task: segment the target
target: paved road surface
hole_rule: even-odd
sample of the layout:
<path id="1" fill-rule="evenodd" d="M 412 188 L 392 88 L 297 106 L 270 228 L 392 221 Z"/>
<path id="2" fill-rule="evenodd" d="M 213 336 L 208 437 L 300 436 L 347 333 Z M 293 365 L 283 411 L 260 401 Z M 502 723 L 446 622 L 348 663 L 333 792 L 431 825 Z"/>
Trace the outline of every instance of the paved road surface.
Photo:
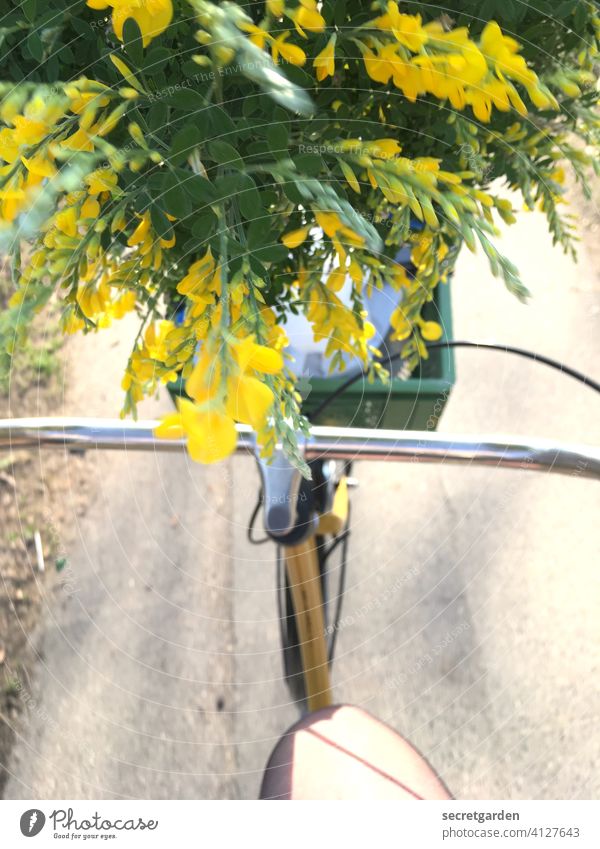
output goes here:
<path id="1" fill-rule="evenodd" d="M 599 742 L 593 726 L 600 712 L 597 645 L 600 574 L 598 524 L 600 489 L 588 481 L 515 472 L 363 463 L 359 466 L 348 590 L 335 667 L 336 697 L 364 705 L 413 739 L 459 797 L 590 798 L 600 795 Z M 35 638 L 42 660 L 26 692 L 26 718 L 12 759 L 7 798 L 254 798 L 261 769 L 276 738 L 296 716 L 281 680 L 272 549 L 248 546 L 244 528 L 256 494 L 256 474 L 250 459 L 237 457 L 218 469 L 200 468 L 183 457 L 116 455 L 90 456 L 87 465 L 92 496 L 86 515 L 73 515 L 78 536 L 69 553 L 68 585 L 50 592 L 42 626 Z M 577 268 L 551 247 L 540 216 L 531 214 L 502 238 L 506 252 L 518 261 L 535 298 L 528 307 L 516 303 L 490 275 L 481 256 L 462 256 L 454 289 L 456 336 L 524 343 L 599 375 L 600 279 L 594 256 L 584 253 Z M 499 431 L 599 442 L 599 398 L 575 383 L 534 364 L 494 353 L 458 352 L 458 384 L 442 422 L 444 431 Z M 64 412 L 113 415 L 120 398 L 110 382 L 127 355 L 119 336 L 108 333 L 91 344 L 69 348 L 75 381 L 65 399 Z M 169 405 L 164 398 L 145 409 L 146 416 Z M 76 479 L 71 460 L 65 459 L 64 473 Z"/>

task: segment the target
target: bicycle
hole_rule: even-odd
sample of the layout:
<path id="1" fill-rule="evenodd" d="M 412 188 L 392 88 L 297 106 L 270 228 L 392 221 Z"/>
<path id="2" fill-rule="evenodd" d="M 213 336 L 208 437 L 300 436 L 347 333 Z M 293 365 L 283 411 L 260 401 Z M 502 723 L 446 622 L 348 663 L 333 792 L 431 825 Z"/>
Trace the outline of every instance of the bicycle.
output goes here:
<path id="1" fill-rule="evenodd" d="M 502 439 L 482 435 L 464 436 L 440 435 L 425 431 L 400 431 L 314 426 L 304 445 L 304 455 L 312 470 L 312 481 L 305 480 L 279 450 L 271 464 L 258 458 L 263 493 L 251 517 L 249 536 L 262 502 L 265 506 L 266 536 L 278 545 L 279 600 L 284 674 L 291 693 L 301 709 L 310 712 L 333 704 L 330 674 L 344 589 L 345 563 L 349 533 L 349 490 L 354 482 L 350 475 L 352 462 L 359 459 L 433 463 L 448 462 L 553 472 L 600 480 L 600 449 L 592 446 L 557 444 L 551 441 L 509 437 Z M 96 449 L 161 451 L 184 451 L 184 440 L 162 440 L 153 435 L 158 421 L 126 422 L 118 419 L 48 418 L 44 419 L 12 419 L 0 421 L 0 449 L 65 447 L 77 451 Z M 251 428 L 238 424 L 237 451 L 256 454 Z M 600 391 L 598 384 L 570 369 L 551 361 L 547 362 Z M 328 561 L 337 549 L 343 556 L 335 576 Z"/>

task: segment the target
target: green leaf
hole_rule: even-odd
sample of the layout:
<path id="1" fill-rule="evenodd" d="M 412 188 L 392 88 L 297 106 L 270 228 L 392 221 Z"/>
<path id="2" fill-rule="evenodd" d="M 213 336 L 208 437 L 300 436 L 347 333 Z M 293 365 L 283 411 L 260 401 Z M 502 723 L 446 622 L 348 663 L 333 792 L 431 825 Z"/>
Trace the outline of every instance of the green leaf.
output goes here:
<path id="1" fill-rule="evenodd" d="M 585 3 L 581 2 L 577 6 L 574 16 L 575 29 L 579 33 L 583 33 L 587 22 L 590 15 L 588 7 Z"/>
<path id="2" fill-rule="evenodd" d="M 247 158 L 250 157 L 259 157 L 269 152 L 269 148 L 267 142 L 260 140 L 256 140 L 258 141 L 253 141 L 244 146 L 244 152 Z"/>
<path id="3" fill-rule="evenodd" d="M 245 186 L 239 191 L 238 200 L 239 209 L 246 220 L 253 220 L 262 215 L 264 211 L 261 204 L 261 197 L 256 187 L 254 180 L 249 175 L 245 175 Z"/>
<path id="4" fill-rule="evenodd" d="M 132 204 L 134 209 L 137 213 L 142 214 L 152 205 L 152 201 L 149 195 L 146 191 L 143 191 L 138 194 L 134 195 Z"/>
<path id="5" fill-rule="evenodd" d="M 194 215 L 194 222 L 191 228 L 192 235 L 201 239 L 208 238 L 216 231 L 218 220 L 215 214 L 210 210 L 205 210 L 198 216 Z"/>
<path id="6" fill-rule="evenodd" d="M 168 107 L 165 103 L 159 102 L 152 105 L 148 111 L 147 116 L 147 123 L 150 130 L 155 131 L 162 129 L 168 121 Z"/>
<path id="7" fill-rule="evenodd" d="M 44 50 L 43 45 L 39 36 L 35 30 L 26 38 L 26 46 L 29 53 L 37 62 L 41 62 L 43 60 Z"/>
<path id="8" fill-rule="evenodd" d="M 246 117 L 250 117 L 258 111 L 259 106 L 256 96 L 251 95 L 244 98 L 242 106 L 242 114 Z"/>
<path id="9" fill-rule="evenodd" d="M 334 22 L 336 26 L 343 28 L 346 24 L 346 0 L 336 0 L 333 4 L 334 18 Z"/>
<path id="10" fill-rule="evenodd" d="M 216 180 L 214 186 L 218 200 L 226 200 L 237 194 L 244 187 L 246 175 L 239 172 L 238 173 L 225 175 Z"/>
<path id="11" fill-rule="evenodd" d="M 261 262 L 269 262 L 276 263 L 284 261 L 288 254 L 288 250 L 284 245 L 278 244 L 273 244 L 257 248 L 253 251 L 253 255 Z"/>
<path id="12" fill-rule="evenodd" d="M 213 160 L 220 164 L 241 170 L 244 168 L 244 162 L 235 148 L 227 142 L 220 140 L 214 140 L 209 143 L 208 148 L 208 152 Z"/>
<path id="13" fill-rule="evenodd" d="M 179 165 L 184 162 L 191 154 L 196 146 L 200 144 L 201 140 L 201 133 L 195 124 L 188 124 L 176 133 L 171 144 L 169 155 L 170 161 L 175 165 Z"/>
<path id="14" fill-rule="evenodd" d="M 143 65 L 144 73 L 148 75 L 153 76 L 161 72 L 173 55 L 172 51 L 163 46 L 157 46 L 150 49 L 146 55 Z"/>
<path id="15" fill-rule="evenodd" d="M 208 111 L 206 116 L 208 124 L 210 128 L 212 137 L 219 138 L 226 135 L 231 140 L 235 139 L 237 131 L 236 125 L 232 119 L 224 109 L 216 105 L 212 105 Z"/>
<path id="16" fill-rule="evenodd" d="M 299 173 L 309 176 L 316 176 L 320 174 L 324 167 L 323 159 L 317 153 L 303 153 L 293 157 L 294 163 Z"/>
<path id="17" fill-rule="evenodd" d="M 260 262 L 254 254 L 249 254 L 249 262 L 252 269 L 257 276 L 263 281 L 268 280 L 268 272 L 266 268 Z"/>
<path id="18" fill-rule="evenodd" d="M 36 18 L 37 6 L 37 0 L 22 0 L 21 6 L 26 18 L 29 22 L 34 23 Z"/>
<path id="19" fill-rule="evenodd" d="M 178 176 L 170 171 L 165 173 L 163 180 L 163 193 L 162 202 L 167 212 L 178 219 L 184 219 L 190 214 L 192 207 L 191 201 L 189 196 L 184 190 Z"/>
<path id="20" fill-rule="evenodd" d="M 301 191 L 299 187 L 293 179 L 285 182 L 283 186 L 283 190 L 287 198 L 295 204 L 303 204 L 307 199 L 307 195 Z"/>
<path id="21" fill-rule="evenodd" d="M 251 250 L 271 243 L 273 239 L 268 224 L 263 217 L 252 221 L 249 225 L 246 233 L 248 245 Z"/>
<path id="22" fill-rule="evenodd" d="M 200 175 L 190 173 L 186 179 L 182 179 L 182 185 L 194 201 L 198 203 L 212 204 L 217 199 L 217 193 L 212 183 L 208 180 Z"/>
<path id="23" fill-rule="evenodd" d="M 288 149 L 288 142 L 289 136 L 286 124 L 274 123 L 269 126 L 267 133 L 267 139 L 270 150 L 279 158 L 283 157 L 287 158 L 289 154 Z"/>
<path id="24" fill-rule="evenodd" d="M 193 89 L 187 88 L 178 89 L 164 99 L 167 104 L 175 109 L 189 113 L 194 114 L 206 108 L 206 103 L 201 94 Z"/>
<path id="25" fill-rule="evenodd" d="M 159 237 L 170 239 L 172 235 L 172 226 L 164 211 L 160 205 L 160 202 L 154 202 L 150 208 L 150 215 L 153 228 Z"/>
<path id="26" fill-rule="evenodd" d="M 123 26 L 123 42 L 127 55 L 138 69 L 141 65 L 143 61 L 143 44 L 141 31 L 136 21 L 132 18 L 127 18 Z"/>
<path id="27" fill-rule="evenodd" d="M 564 19 L 573 13 L 580 3 L 580 0 L 565 0 L 558 4 L 553 12 L 554 16 L 558 19 Z"/>
<path id="28" fill-rule="evenodd" d="M 227 247 L 227 252 L 229 257 L 241 257 L 246 254 L 246 250 L 244 246 L 236 239 L 232 236 L 228 234 L 226 237 Z M 230 266 L 230 270 L 233 272 L 234 271 L 233 266 Z"/>

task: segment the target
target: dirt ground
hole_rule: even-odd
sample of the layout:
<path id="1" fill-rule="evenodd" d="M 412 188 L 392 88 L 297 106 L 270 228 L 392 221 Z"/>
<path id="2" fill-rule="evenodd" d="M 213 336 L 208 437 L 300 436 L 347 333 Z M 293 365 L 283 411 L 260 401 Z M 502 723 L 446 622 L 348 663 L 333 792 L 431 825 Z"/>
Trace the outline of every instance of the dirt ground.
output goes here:
<path id="1" fill-rule="evenodd" d="M 4 767 L 17 730 L 19 716 L 26 705 L 27 697 L 24 685 L 39 654 L 31 639 L 45 598 L 57 591 L 68 577 L 67 551 L 70 538 L 69 523 L 72 507 L 73 480 L 66 482 L 61 472 L 64 463 L 59 454 L 45 456 L 42 471 L 36 452 L 25 450 L 0 452 L 0 795 L 6 778 Z M 0 418 L 52 415 L 57 413 L 64 387 L 61 382 L 61 352 L 57 349 L 55 316 L 50 316 L 46 323 L 37 327 L 27 343 L 26 352 L 18 356 L 14 369 L 0 388 Z M 80 472 L 77 480 L 78 510 L 83 512 L 87 496 L 84 458 L 74 458 Z M 39 561 L 34 538 L 37 531 L 41 537 L 43 564 Z M 8 288 L 4 283 L 0 288 L 0 304 Z M 63 494 L 68 486 L 70 493 L 68 509 Z"/>

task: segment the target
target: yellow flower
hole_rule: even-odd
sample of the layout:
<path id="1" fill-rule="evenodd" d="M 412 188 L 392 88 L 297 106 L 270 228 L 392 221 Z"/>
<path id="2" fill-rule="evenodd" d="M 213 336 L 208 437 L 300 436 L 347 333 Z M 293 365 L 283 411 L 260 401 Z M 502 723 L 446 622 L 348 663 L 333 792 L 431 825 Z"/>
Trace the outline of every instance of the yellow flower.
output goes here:
<path id="1" fill-rule="evenodd" d="M 208 351 L 204 350 L 200 356 L 185 384 L 186 393 L 197 402 L 204 402 L 215 397 L 220 386 L 221 380 L 221 368 L 219 359 L 210 355 Z"/>
<path id="2" fill-rule="evenodd" d="M 338 292 L 343 288 L 346 278 L 346 270 L 342 267 L 337 267 L 330 272 L 327 281 L 327 285 L 330 290 L 334 292 Z"/>
<path id="3" fill-rule="evenodd" d="M 435 321 L 426 321 L 420 318 L 418 323 L 419 323 L 423 339 L 430 342 L 437 341 L 443 336 L 443 328 Z"/>
<path id="4" fill-rule="evenodd" d="M 140 223 L 139 223 L 134 231 L 130 236 L 127 241 L 128 246 L 132 247 L 144 242 L 150 231 L 151 221 L 149 212 L 147 210 L 141 217 Z"/>
<path id="5" fill-rule="evenodd" d="M 25 190 L 21 187 L 20 181 L 12 187 L 0 188 L 0 208 L 1 206 L 0 218 L 8 222 L 12 222 L 21 211 L 25 203 L 27 196 Z"/>
<path id="6" fill-rule="evenodd" d="M 398 57 L 392 65 L 393 82 L 396 87 L 401 90 L 406 98 L 411 102 L 415 102 L 419 95 L 427 91 L 427 87 L 425 84 L 426 73 L 416 65 L 410 62 L 406 62 Z"/>
<path id="7" fill-rule="evenodd" d="M 274 401 L 273 391 L 263 382 L 257 378 L 244 374 L 228 379 L 227 388 L 227 394 L 226 411 L 234 420 L 251 425 L 255 430 L 260 430 L 264 425 L 269 411 Z"/>
<path id="8" fill-rule="evenodd" d="M 221 415 L 222 419 L 227 418 L 249 424 L 258 431 L 263 426 L 274 400 L 273 392 L 264 380 L 254 375 L 276 375 L 283 369 L 284 363 L 282 355 L 276 349 L 255 343 L 253 335 L 235 341 L 229 348 L 235 362 L 232 366 L 238 373 L 231 373 L 226 382 L 225 416 Z M 223 402 L 219 400 L 223 381 L 222 362 L 217 352 L 206 344 L 186 381 L 186 393 L 200 405 L 200 410 L 212 409 Z M 171 417 L 163 423 L 166 430 L 174 434 L 173 428 L 179 423 Z M 180 422 L 190 440 L 190 429 L 184 417 Z M 201 449 L 198 444 L 192 456 L 200 460 Z M 191 409 L 195 411 L 194 415 L 199 416 L 198 409 L 192 405 Z M 235 442 L 231 442 L 230 451 L 235 447 Z"/>
<path id="9" fill-rule="evenodd" d="M 61 316 L 60 323 L 61 329 L 64 334 L 70 335 L 82 330 L 85 326 L 85 322 L 77 313 L 74 307 L 68 306 Z"/>
<path id="10" fill-rule="evenodd" d="M 398 58 L 395 52 L 395 45 L 392 45 L 392 51 L 388 50 L 387 56 L 385 58 L 380 54 L 376 53 L 370 49 L 365 47 L 363 50 L 363 59 L 367 73 L 372 80 L 383 84 L 387 84 L 392 76 L 394 69 L 390 59 L 394 58 Z"/>
<path id="11" fill-rule="evenodd" d="M 181 280 L 177 286 L 177 291 L 181 294 L 195 297 L 201 295 L 201 291 L 205 286 L 208 280 L 214 277 L 215 271 L 215 262 L 209 247 L 203 258 L 194 262 L 190 267 L 186 276 Z M 210 301 L 214 300 L 211 295 Z"/>
<path id="12" fill-rule="evenodd" d="M 273 61 L 277 63 L 280 55 L 286 61 L 293 65 L 300 66 L 304 65 L 306 61 L 306 55 L 302 49 L 295 45 L 287 43 L 286 39 L 289 35 L 289 32 L 285 32 L 272 40 L 271 48 Z"/>
<path id="13" fill-rule="evenodd" d="M 96 199 L 89 196 L 84 202 L 81 208 L 81 214 L 82 218 L 87 219 L 94 219 L 98 217 L 100 213 L 100 205 Z"/>
<path id="14" fill-rule="evenodd" d="M 276 18 L 281 18 L 284 13 L 284 4 L 283 0 L 266 0 L 266 4 L 267 10 L 269 14 Z"/>
<path id="15" fill-rule="evenodd" d="M 108 308 L 108 311 L 111 316 L 118 320 L 124 317 L 124 315 L 134 310 L 137 302 L 137 294 L 135 290 L 126 292 L 110 304 Z"/>
<path id="16" fill-rule="evenodd" d="M 365 151 L 370 155 L 382 159 L 388 159 L 398 155 L 402 149 L 398 141 L 394 139 L 379 139 L 365 144 L 364 147 Z"/>
<path id="17" fill-rule="evenodd" d="M 288 13 L 294 24 L 296 29 L 302 37 L 306 37 L 304 29 L 314 32 L 323 32 L 325 28 L 326 24 L 325 20 L 318 10 L 318 6 L 316 0 L 301 0 L 301 4 L 295 11 Z"/>
<path id="18" fill-rule="evenodd" d="M 248 22 L 243 22 L 239 24 L 241 29 L 249 34 L 249 40 L 260 49 L 263 50 L 267 41 L 273 41 L 273 37 L 264 29 L 255 25 L 255 24 Z"/>
<path id="19" fill-rule="evenodd" d="M 191 458 L 197 462 L 209 464 L 221 461 L 231 454 L 235 450 L 237 443 L 237 433 L 234 422 L 229 416 L 224 413 L 215 410 L 203 411 L 188 409 L 186 399 L 181 399 L 179 407 L 183 409 L 182 417 L 188 440 L 187 445 Z"/>
<path id="20" fill-rule="evenodd" d="M 331 212 L 315 211 L 315 217 L 318 224 L 325 233 L 332 239 L 343 237 L 345 243 L 357 247 L 362 247 L 364 244 L 364 238 L 343 224 L 337 213 Z"/>
<path id="21" fill-rule="evenodd" d="M 40 155 L 28 159 L 22 155 L 21 160 L 29 172 L 31 174 L 45 178 L 50 178 L 56 175 L 57 171 L 52 162 Z"/>
<path id="22" fill-rule="evenodd" d="M 186 433 L 183 425 L 181 413 L 175 412 L 163 417 L 158 425 L 154 430 L 154 435 L 160 438 L 169 439 L 181 439 L 185 437 Z M 130 387 L 124 386 L 125 390 Z"/>
<path id="23" fill-rule="evenodd" d="M 30 145 L 39 143 L 48 133 L 50 129 L 49 125 L 44 121 L 31 119 L 24 116 L 17 115 L 13 118 L 14 130 L 14 141 L 18 144 Z"/>
<path id="24" fill-rule="evenodd" d="M 118 183 L 118 178 L 116 174 L 106 169 L 93 171 L 83 179 L 86 184 L 90 195 L 97 195 L 106 192 L 114 192 Z"/>
<path id="25" fill-rule="evenodd" d="M 503 34 L 500 27 L 496 21 L 490 21 L 485 26 L 480 39 L 481 49 L 488 59 L 495 63 L 497 69 L 506 75 L 517 79 L 521 82 L 535 82 L 536 78 L 535 72 L 528 68 L 524 58 L 515 54 L 520 50 L 520 46 L 516 40 Z"/>
<path id="26" fill-rule="evenodd" d="M 69 208 L 60 212 L 54 217 L 54 221 L 57 228 L 66 235 L 73 237 L 77 235 L 77 213 L 75 207 L 69 207 Z"/>
<path id="27" fill-rule="evenodd" d="M 345 162 L 343 160 L 339 160 L 339 164 L 344 175 L 348 183 L 355 193 L 360 194 L 360 185 L 356 176 L 354 172 L 350 166 Z"/>
<path id="28" fill-rule="evenodd" d="M 68 137 L 59 142 L 60 146 L 70 150 L 92 152 L 94 149 L 94 145 L 88 134 L 84 130 L 80 128 L 73 133 Z"/>
<path id="29" fill-rule="evenodd" d="M 126 19 L 131 18 L 137 23 L 141 33 L 144 47 L 148 45 L 152 40 L 166 30 L 170 23 L 173 15 L 173 9 L 171 0 L 87 0 L 87 5 L 94 9 L 100 10 L 112 7 L 112 22 L 114 31 L 118 39 L 123 42 L 123 29 Z"/>
<path id="30" fill-rule="evenodd" d="M 528 95 L 536 107 L 543 110 L 548 109 L 557 109 L 558 105 L 556 100 L 550 92 L 540 89 L 542 88 L 538 85 L 529 84 L 531 85 L 526 85 Z"/>
<path id="31" fill-rule="evenodd" d="M 302 244 L 306 240 L 310 227 L 304 227 L 287 233 L 281 236 L 282 243 L 288 248 L 293 249 Z"/>
<path id="32" fill-rule="evenodd" d="M 91 105 L 96 108 L 100 108 L 107 105 L 110 101 L 109 97 L 96 92 L 83 92 L 75 91 L 71 99 L 70 110 L 76 114 L 81 114 Z"/>
<path id="33" fill-rule="evenodd" d="M 187 438 L 187 447 L 191 457 L 198 462 L 206 464 L 214 463 L 226 458 L 234 451 L 237 443 L 237 432 L 232 418 L 219 410 L 203 410 L 187 399 L 178 398 L 178 412 L 166 416 L 153 432 L 158 438 L 175 439 Z"/>
<path id="34" fill-rule="evenodd" d="M 328 212 L 316 211 L 315 216 L 317 223 L 326 234 L 330 237 L 334 236 L 343 226 L 343 224 L 336 212 Z"/>
<path id="35" fill-rule="evenodd" d="M 8 163 L 14 162 L 19 157 L 19 146 L 15 139 L 13 130 L 8 128 L 3 128 L 0 132 L 0 160 L 3 160 Z"/>
<path id="36" fill-rule="evenodd" d="M 428 39 L 427 33 L 421 25 L 421 15 L 401 14 L 397 3 L 392 0 L 387 5 L 387 13 L 373 20 L 371 24 L 380 30 L 391 31 L 399 43 L 405 46 L 413 52 L 418 52 Z"/>
<path id="37" fill-rule="evenodd" d="M 167 342 L 169 335 L 174 328 L 174 323 L 169 320 L 159 320 L 150 324 L 147 329 L 144 336 L 144 340 L 147 356 L 152 359 L 163 361 L 168 358 L 168 347 Z"/>
<path id="38" fill-rule="evenodd" d="M 336 34 L 332 35 L 324 49 L 316 56 L 313 62 L 313 66 L 316 70 L 317 81 L 322 81 L 328 76 L 333 76 L 335 69 L 335 54 Z"/>
<path id="39" fill-rule="evenodd" d="M 502 111 L 509 111 L 511 102 L 514 95 L 518 96 L 511 84 L 506 84 L 496 79 L 492 79 L 470 89 L 466 93 L 466 102 L 471 105 L 476 118 L 485 123 L 490 121 L 493 106 Z M 517 103 L 522 104 L 523 113 L 519 105 L 517 108 L 522 114 L 526 114 L 526 109 L 519 97 Z"/>
<path id="40" fill-rule="evenodd" d="M 278 374 L 283 368 L 284 362 L 280 353 L 266 346 L 255 343 L 253 337 L 249 336 L 236 343 L 232 348 L 232 352 L 242 371 L 255 370 L 265 374 Z"/>
<path id="41" fill-rule="evenodd" d="M 76 298 L 80 308 L 84 315 L 91 320 L 95 319 L 105 311 L 109 298 L 109 294 L 108 287 L 102 284 L 96 288 L 92 283 L 86 284 L 78 288 Z"/>
<path id="42" fill-rule="evenodd" d="M 398 306 L 392 313 L 390 317 L 390 323 L 394 331 L 391 337 L 392 340 L 397 340 L 401 341 L 408 338 L 412 332 L 412 327 L 411 323 L 405 314 L 401 306 Z"/>

